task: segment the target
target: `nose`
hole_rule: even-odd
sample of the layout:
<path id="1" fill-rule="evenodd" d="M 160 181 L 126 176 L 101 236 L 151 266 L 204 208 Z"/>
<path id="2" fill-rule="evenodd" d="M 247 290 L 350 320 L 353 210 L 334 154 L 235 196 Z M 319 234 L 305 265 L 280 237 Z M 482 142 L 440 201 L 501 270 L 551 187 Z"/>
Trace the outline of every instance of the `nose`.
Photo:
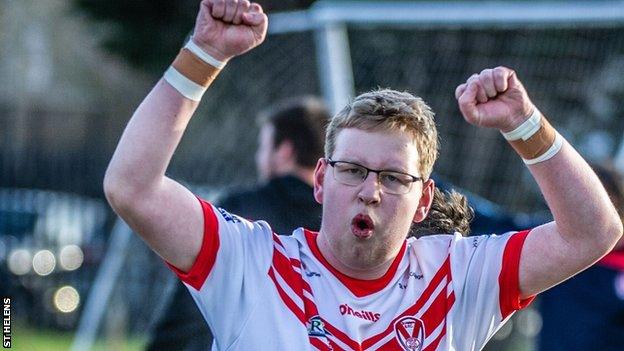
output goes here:
<path id="1" fill-rule="evenodd" d="M 380 202 L 380 185 L 378 181 L 378 175 L 370 171 L 368 175 L 361 185 L 358 195 L 358 199 L 368 205 L 376 204 Z"/>

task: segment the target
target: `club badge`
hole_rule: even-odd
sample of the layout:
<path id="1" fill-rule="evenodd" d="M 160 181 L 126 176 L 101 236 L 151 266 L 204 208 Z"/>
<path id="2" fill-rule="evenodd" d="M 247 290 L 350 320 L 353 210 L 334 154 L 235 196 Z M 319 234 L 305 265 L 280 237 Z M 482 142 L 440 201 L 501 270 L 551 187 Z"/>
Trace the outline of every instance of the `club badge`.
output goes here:
<path id="1" fill-rule="evenodd" d="M 395 322 L 394 328 L 396 335 L 396 337 L 403 349 L 407 351 L 421 351 L 424 341 L 425 330 L 424 329 L 424 323 L 419 319 L 410 316 L 406 316 Z"/>

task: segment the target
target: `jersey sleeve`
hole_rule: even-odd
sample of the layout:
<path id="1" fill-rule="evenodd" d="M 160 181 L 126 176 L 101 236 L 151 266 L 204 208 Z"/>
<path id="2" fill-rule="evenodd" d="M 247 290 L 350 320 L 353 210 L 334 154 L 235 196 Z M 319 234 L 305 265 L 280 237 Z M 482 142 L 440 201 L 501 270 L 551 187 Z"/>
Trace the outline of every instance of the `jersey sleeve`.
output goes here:
<path id="1" fill-rule="evenodd" d="M 469 237 L 456 236 L 450 246 L 452 281 L 453 287 L 457 300 L 456 311 L 452 314 L 451 335 L 458 350 L 480 350 L 509 317 L 516 311 L 527 306 L 534 298 L 520 300 L 519 277 L 519 265 L 522 248 L 529 231 L 521 232 L 511 232 L 501 235 L 488 235 Z"/>
<path id="2" fill-rule="evenodd" d="M 259 300 L 257 291 L 262 291 L 261 285 L 265 284 L 273 252 L 273 243 L 271 227 L 264 221 L 251 222 L 217 207 L 199 198 L 204 216 L 204 235 L 201 248 L 195 262 L 187 273 L 167 263 L 177 276 L 184 282 L 201 312 L 213 331 L 219 349 L 224 349 L 236 339 L 250 314 Z"/>

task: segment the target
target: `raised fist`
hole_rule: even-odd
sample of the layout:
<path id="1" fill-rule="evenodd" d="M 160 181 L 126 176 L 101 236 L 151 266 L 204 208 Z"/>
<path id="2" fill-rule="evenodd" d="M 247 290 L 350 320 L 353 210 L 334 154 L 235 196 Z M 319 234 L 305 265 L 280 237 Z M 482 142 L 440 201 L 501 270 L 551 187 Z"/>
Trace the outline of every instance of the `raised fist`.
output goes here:
<path id="1" fill-rule="evenodd" d="M 524 122 L 531 114 L 535 107 L 529 98 L 525 89 L 513 70 L 500 66 L 493 69 L 486 69 L 479 73 L 471 76 L 467 81 L 456 88 L 455 96 L 458 101 L 459 107 L 466 121 L 474 125 L 482 127 L 496 128 L 504 132 L 509 132 Z"/>
<path id="2" fill-rule="evenodd" d="M 246 0 L 203 0 L 200 5 L 200 9 L 197 17 L 192 40 L 205 51 L 218 60 L 224 61 L 248 51 L 262 43 L 265 38 L 268 24 L 268 20 L 260 5 Z"/>

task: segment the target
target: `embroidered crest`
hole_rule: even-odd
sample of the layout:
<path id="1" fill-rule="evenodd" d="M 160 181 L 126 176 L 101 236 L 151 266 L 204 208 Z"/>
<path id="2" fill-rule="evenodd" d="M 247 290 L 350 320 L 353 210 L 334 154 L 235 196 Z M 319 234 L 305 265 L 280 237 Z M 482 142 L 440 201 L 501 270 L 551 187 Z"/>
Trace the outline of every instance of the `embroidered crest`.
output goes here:
<path id="1" fill-rule="evenodd" d="M 395 322 L 394 328 L 397 339 L 405 351 L 421 351 L 424 341 L 424 336 L 425 332 L 422 320 L 410 316 L 406 316 Z"/>

